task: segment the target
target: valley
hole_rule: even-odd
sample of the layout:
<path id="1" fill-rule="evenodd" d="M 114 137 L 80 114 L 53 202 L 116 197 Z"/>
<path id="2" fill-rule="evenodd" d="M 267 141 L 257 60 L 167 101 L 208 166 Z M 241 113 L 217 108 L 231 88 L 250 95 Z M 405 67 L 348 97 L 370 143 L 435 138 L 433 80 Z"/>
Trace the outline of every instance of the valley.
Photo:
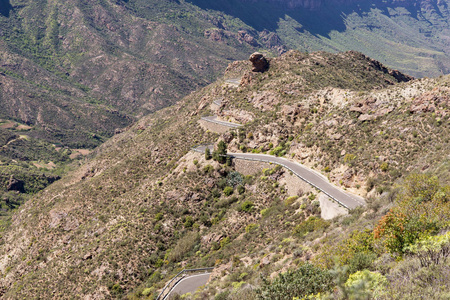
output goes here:
<path id="1" fill-rule="evenodd" d="M 449 295 L 450 144 L 449 0 L 328 1 L 280 0 L 99 0 L 92 1 L 0 0 L 0 299 L 157 299 L 166 284 L 183 278 L 177 291 L 190 292 L 182 297 L 174 292 L 171 299 L 448 299 Z"/>

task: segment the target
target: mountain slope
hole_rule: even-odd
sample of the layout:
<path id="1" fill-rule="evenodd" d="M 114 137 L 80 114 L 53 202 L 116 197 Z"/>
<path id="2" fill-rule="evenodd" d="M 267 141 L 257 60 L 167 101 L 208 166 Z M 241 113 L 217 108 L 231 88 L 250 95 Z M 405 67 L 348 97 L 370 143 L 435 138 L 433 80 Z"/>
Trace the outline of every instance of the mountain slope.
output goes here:
<path id="1" fill-rule="evenodd" d="M 308 1 L 273 0 L 257 1 L 235 0 L 208 1 L 200 0 L 191 1 L 202 8 L 218 10 L 239 18 L 260 32 L 266 30 L 278 33 L 281 43 L 292 49 L 297 49 L 303 51 L 314 51 L 321 50 L 334 52 L 353 50 L 361 52 L 382 62 L 391 67 L 417 77 L 428 76 L 432 77 L 448 73 L 450 64 L 449 58 L 449 36 L 448 29 L 450 17 L 449 1 L 426 0 L 420 1 L 411 0 L 403 1 L 322 1 L 318 0 Z"/>
<path id="2" fill-rule="evenodd" d="M 141 116 L 172 104 L 190 92 L 211 82 L 223 70 L 230 60 L 243 59 L 256 49 L 280 54 L 288 48 L 310 51 L 323 50 L 334 52 L 338 51 L 357 50 L 377 59 L 387 65 L 417 77 L 447 74 L 450 64 L 448 53 L 449 46 L 448 27 L 449 13 L 447 1 L 335 1 L 258 1 L 224 0 L 211 2 L 202 0 L 188 1 L 89 1 L 73 0 L 62 3 L 51 1 L 7 1 L 1 2 L 0 25 L 0 65 L 2 97 L 2 117 L 35 126 L 34 136 L 71 146 L 75 144 L 86 147 L 96 146 L 114 133 L 115 129 L 125 127 Z M 93 134 L 100 139 L 92 139 Z"/>
<path id="3" fill-rule="evenodd" d="M 11 226 L 2 236 L 0 265 L 3 299 L 40 297 L 47 298 L 94 298 L 151 297 L 174 274 L 184 267 L 216 266 L 216 279 L 202 297 L 206 299 L 221 291 L 248 292 L 240 281 L 260 285 L 258 274 L 274 274 L 316 255 L 324 240 L 322 234 L 328 228 L 339 236 L 351 230 L 350 223 L 361 218 L 362 226 L 370 226 L 386 211 L 373 203 L 399 178 L 409 171 L 425 169 L 436 172 L 448 166 L 449 78 L 419 80 L 398 84 L 393 72 L 363 55 L 353 52 L 336 55 L 318 52 L 307 54 L 293 51 L 270 61 L 271 68 L 263 74 L 251 74 L 249 62 L 237 62 L 230 65 L 226 77 L 244 76 L 240 87 L 231 87 L 221 80 L 188 96 L 176 105 L 147 116 L 124 132 L 115 136 L 96 149 L 91 158 L 77 170 L 47 188 L 27 203 L 15 215 Z M 349 217 L 330 222 L 308 217 L 320 215 L 316 191 L 306 186 L 294 189 L 289 188 L 289 173 L 273 166 L 249 177 L 236 172 L 237 166 L 224 166 L 189 151 L 192 146 L 217 140 L 219 136 L 202 128 L 197 122 L 201 116 L 211 114 L 208 105 L 218 99 L 223 99 L 219 116 L 248 124 L 234 134 L 227 133 L 221 136 L 233 151 L 265 152 L 287 156 L 319 170 L 337 184 L 370 199 L 367 214 L 359 210 Z M 293 251 L 301 247 L 304 251 L 293 255 Z M 354 78 L 360 81 L 345 80 L 341 78 Z"/>
<path id="4" fill-rule="evenodd" d="M 58 139 L 67 145 L 80 139 L 71 135 L 75 125 L 79 134 L 84 136 L 83 142 L 90 146 L 89 134 L 94 133 L 102 137 L 110 137 L 116 128 L 123 128 L 141 116 L 172 104 L 189 92 L 210 82 L 226 65 L 228 60 L 245 57 L 255 48 L 244 41 L 238 40 L 236 28 L 242 29 L 249 28 L 237 20 L 223 21 L 223 28 L 232 27 L 219 44 L 204 36 L 204 31 L 212 26 L 215 17 L 188 4 L 169 1 L 68 1 L 63 3 L 42 0 L 38 1 L 8 1 L 2 5 L 4 11 L 0 17 L 0 70 L 2 74 L 2 116 L 36 126 L 36 131 L 51 141 Z"/>

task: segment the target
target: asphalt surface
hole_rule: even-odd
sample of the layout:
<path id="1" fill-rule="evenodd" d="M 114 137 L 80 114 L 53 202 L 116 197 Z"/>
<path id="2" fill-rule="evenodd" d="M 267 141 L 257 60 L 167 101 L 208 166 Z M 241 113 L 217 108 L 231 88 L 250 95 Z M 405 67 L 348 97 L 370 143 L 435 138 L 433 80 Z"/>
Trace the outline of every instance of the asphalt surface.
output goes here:
<path id="1" fill-rule="evenodd" d="M 239 86 L 240 84 L 241 79 L 239 78 L 233 78 L 225 80 L 226 83 L 236 86 Z"/>
<path id="2" fill-rule="evenodd" d="M 291 161 L 285 158 L 277 157 L 271 155 L 247 153 L 228 153 L 226 154 L 236 159 L 240 159 L 260 161 L 278 164 L 290 169 L 293 173 L 303 180 L 322 191 L 331 198 L 339 203 L 343 206 L 349 209 L 353 209 L 359 206 L 366 204 L 364 199 L 358 196 L 350 194 L 335 186 L 328 181 L 328 179 L 319 173 L 299 163 Z M 213 152 L 213 145 L 204 145 L 193 149 L 198 152 L 204 153 L 207 146 Z"/>
<path id="3" fill-rule="evenodd" d="M 206 117 L 202 117 L 201 119 L 206 121 L 214 123 L 225 126 L 232 128 L 237 128 L 243 126 L 240 124 L 238 124 L 230 122 L 220 120 L 219 121 L 217 116 L 210 116 Z"/>
<path id="4" fill-rule="evenodd" d="M 213 103 L 218 106 L 220 107 L 222 104 L 222 100 L 214 100 Z"/>
<path id="5" fill-rule="evenodd" d="M 203 274 L 199 274 L 190 276 L 183 279 L 176 285 L 168 295 L 167 300 L 170 297 L 168 296 L 177 294 L 181 295 L 194 292 L 200 287 L 204 285 L 208 282 L 211 273 L 205 273 Z"/>

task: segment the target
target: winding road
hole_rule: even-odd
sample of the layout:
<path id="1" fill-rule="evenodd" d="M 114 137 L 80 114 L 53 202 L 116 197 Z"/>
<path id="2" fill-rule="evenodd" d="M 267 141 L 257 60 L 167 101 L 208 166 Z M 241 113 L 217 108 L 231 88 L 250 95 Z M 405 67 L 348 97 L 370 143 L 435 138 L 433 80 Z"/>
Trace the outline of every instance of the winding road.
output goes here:
<path id="1" fill-rule="evenodd" d="M 169 299 L 171 295 L 180 294 L 178 295 L 183 295 L 187 293 L 191 293 L 196 291 L 199 287 L 204 286 L 208 281 L 210 277 L 211 273 L 206 273 L 202 274 L 199 274 L 190 276 L 185 278 L 178 282 L 170 292 L 164 299 Z"/>
<path id="2" fill-rule="evenodd" d="M 242 153 L 227 153 L 227 155 L 233 158 L 254 161 L 258 161 L 272 163 L 280 165 L 288 169 L 301 179 L 318 189 L 343 206 L 348 209 L 353 209 L 359 206 L 362 206 L 366 204 L 364 199 L 356 195 L 350 194 L 344 191 L 338 187 L 330 183 L 326 177 L 315 171 L 299 163 L 280 157 L 264 154 Z M 214 150 L 213 145 L 205 145 L 192 149 L 196 152 L 204 153 L 207 147 L 212 151 Z"/>
<path id="3" fill-rule="evenodd" d="M 220 120 L 219 121 L 217 116 L 210 116 L 206 117 L 203 117 L 200 119 L 209 122 L 215 123 L 221 125 L 232 128 L 238 128 L 242 126 L 241 124 L 234 123 Z"/>
<path id="4" fill-rule="evenodd" d="M 229 78 L 231 79 L 226 79 L 225 82 L 226 83 L 236 87 L 240 85 L 241 78 Z"/>

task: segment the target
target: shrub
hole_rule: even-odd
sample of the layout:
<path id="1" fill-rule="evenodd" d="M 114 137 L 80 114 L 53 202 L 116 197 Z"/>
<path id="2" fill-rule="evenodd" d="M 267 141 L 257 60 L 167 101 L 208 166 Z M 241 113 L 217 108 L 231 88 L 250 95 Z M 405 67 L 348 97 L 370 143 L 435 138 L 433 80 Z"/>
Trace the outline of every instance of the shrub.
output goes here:
<path id="1" fill-rule="evenodd" d="M 249 224 L 248 224 L 245 229 L 246 232 L 249 233 L 250 233 L 256 230 L 259 226 L 257 224 L 253 223 Z"/>
<path id="2" fill-rule="evenodd" d="M 205 150 L 205 158 L 206 160 L 210 160 L 212 158 L 211 153 L 209 148 L 207 147 Z"/>
<path id="3" fill-rule="evenodd" d="M 237 190 L 240 195 L 244 193 L 245 191 L 245 187 L 242 185 L 238 185 L 237 188 Z"/>
<path id="4" fill-rule="evenodd" d="M 433 264 L 437 265 L 441 263 L 445 264 L 447 259 L 450 254 L 450 232 L 445 233 L 447 234 L 435 236 L 430 236 L 423 239 L 410 246 L 406 247 L 406 251 L 411 254 L 418 257 L 420 261 L 422 267 L 427 267 Z"/>
<path id="5" fill-rule="evenodd" d="M 402 256 L 408 246 L 413 244 L 418 240 L 435 233 L 440 229 L 448 225 L 448 221 L 450 218 L 450 186 L 440 186 L 437 178 L 424 174 L 412 174 L 406 178 L 401 192 L 397 197 L 397 206 L 392 208 L 379 222 L 374 231 L 374 237 L 382 240 L 387 250 L 391 253 L 395 253 L 399 256 Z"/>
<path id="6" fill-rule="evenodd" d="M 350 297 L 350 299 L 379 299 L 379 297 L 383 295 L 386 296 L 384 291 L 388 283 L 387 279 L 381 274 L 376 272 L 372 272 L 368 270 L 363 270 L 350 275 L 348 279 L 345 284 L 345 288 L 346 292 Z"/>
<path id="7" fill-rule="evenodd" d="M 349 165 L 353 165 L 353 164 L 356 159 L 356 155 L 354 154 L 346 154 L 344 157 L 344 163 L 348 164 Z"/>
<path id="8" fill-rule="evenodd" d="M 232 187 L 234 187 L 242 183 L 244 179 L 243 179 L 242 175 L 238 172 L 234 171 L 229 173 L 226 178 L 227 180 L 227 184 Z"/>
<path id="9" fill-rule="evenodd" d="M 231 242 L 229 237 L 227 237 L 223 238 L 220 242 L 220 247 L 223 248 Z"/>
<path id="10" fill-rule="evenodd" d="M 145 288 L 142 292 L 141 294 L 146 297 L 148 296 L 153 292 L 154 288 Z"/>
<path id="11" fill-rule="evenodd" d="M 234 190 L 232 187 L 228 186 L 226 187 L 225 187 L 223 191 L 226 196 L 231 196 L 229 195 L 233 194 Z"/>
<path id="12" fill-rule="evenodd" d="M 226 161 L 227 146 L 225 142 L 224 141 L 220 141 L 218 144 L 217 150 L 213 152 L 213 159 L 217 161 L 222 164 L 224 164 Z"/>
<path id="13" fill-rule="evenodd" d="M 292 197 L 288 197 L 284 202 L 285 205 L 288 206 L 292 205 L 298 198 L 298 196 L 290 196 Z"/>
<path id="14" fill-rule="evenodd" d="M 224 300 L 228 299 L 229 294 L 230 296 L 230 291 L 226 291 L 222 292 L 216 295 L 214 299 L 215 300 Z"/>
<path id="15" fill-rule="evenodd" d="M 186 228 L 191 228 L 193 226 L 194 222 L 193 218 L 191 216 L 187 216 L 185 219 L 184 226 Z"/>
<path id="16" fill-rule="evenodd" d="M 118 283 L 114 284 L 111 288 L 112 295 L 113 294 L 118 295 L 123 293 L 123 290 L 120 284 Z"/>
<path id="17" fill-rule="evenodd" d="M 200 239 L 199 234 L 196 232 L 188 232 L 184 237 L 180 238 L 174 248 L 168 255 L 168 259 L 170 262 L 174 262 L 181 261 L 188 252 L 189 252 L 199 243 Z"/>
<path id="18" fill-rule="evenodd" d="M 302 298 L 312 294 L 327 292 L 333 287 L 333 279 L 330 273 L 308 263 L 302 265 L 296 270 L 291 270 L 285 273 L 279 274 L 272 282 L 264 278 L 263 277 L 261 288 L 256 290 L 257 299 L 269 300 L 275 300 L 294 299 L 295 297 Z"/>
<path id="19" fill-rule="evenodd" d="M 162 220 L 164 216 L 163 213 L 160 212 L 155 215 L 155 220 L 158 221 Z"/>
<path id="20" fill-rule="evenodd" d="M 300 236 L 303 236 L 310 232 L 312 232 L 321 229 L 323 230 L 329 227 L 330 223 L 329 222 L 317 217 L 312 216 L 305 221 L 298 225 L 294 228 L 294 234 L 296 234 Z"/>
<path id="21" fill-rule="evenodd" d="M 254 205 L 253 202 L 249 201 L 245 201 L 245 202 L 241 204 L 241 210 L 245 212 L 250 212 L 252 209 Z"/>
<path id="22" fill-rule="evenodd" d="M 211 165 L 210 164 L 206 165 L 203 169 L 204 173 L 207 174 L 212 173 L 214 171 L 214 167 Z"/>
<path id="23" fill-rule="evenodd" d="M 390 165 L 386 162 L 383 162 L 380 166 L 380 170 L 384 172 L 386 172 L 388 170 L 389 166 Z"/>

